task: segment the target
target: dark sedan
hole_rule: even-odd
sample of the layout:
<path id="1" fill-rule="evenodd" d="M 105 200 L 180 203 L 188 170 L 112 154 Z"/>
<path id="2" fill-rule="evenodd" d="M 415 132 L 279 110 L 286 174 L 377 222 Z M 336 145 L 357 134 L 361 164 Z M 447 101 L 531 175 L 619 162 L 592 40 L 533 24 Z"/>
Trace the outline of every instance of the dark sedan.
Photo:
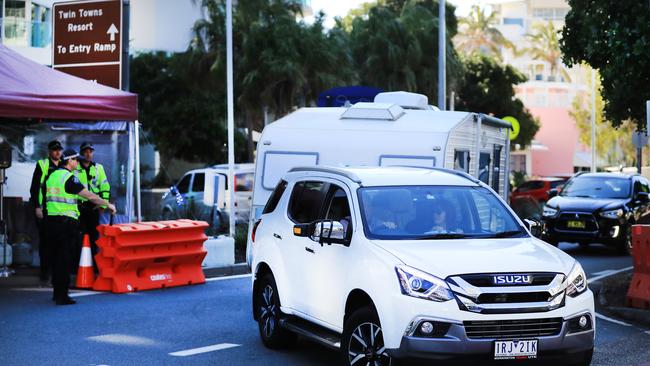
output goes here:
<path id="1" fill-rule="evenodd" d="M 550 193 L 552 197 L 543 208 L 542 218 L 544 223 L 543 239 L 549 243 L 556 245 L 560 242 L 576 242 L 583 246 L 587 246 L 592 243 L 599 243 L 616 247 L 621 254 L 630 254 L 632 249 L 631 230 L 631 225 L 638 223 L 650 223 L 650 208 L 648 196 L 650 189 L 650 184 L 647 179 L 642 176 L 617 173 L 588 173 L 575 176 L 568 181 L 559 196 L 555 190 Z"/>

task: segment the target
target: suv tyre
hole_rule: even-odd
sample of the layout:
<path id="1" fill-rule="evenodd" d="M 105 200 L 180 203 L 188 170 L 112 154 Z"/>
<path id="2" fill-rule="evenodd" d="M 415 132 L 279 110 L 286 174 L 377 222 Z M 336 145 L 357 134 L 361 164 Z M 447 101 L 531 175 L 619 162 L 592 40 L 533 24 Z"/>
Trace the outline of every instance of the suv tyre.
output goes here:
<path id="1" fill-rule="evenodd" d="M 619 242 L 617 246 L 617 250 L 618 254 L 623 255 L 632 255 L 633 242 L 632 237 L 632 225 L 630 222 L 624 230 L 624 236 L 623 240 Z"/>
<path id="2" fill-rule="evenodd" d="M 593 349 L 589 349 L 591 350 L 585 352 L 583 360 L 580 362 L 575 364 L 575 366 L 589 366 L 591 363 L 593 355 Z"/>
<path id="3" fill-rule="evenodd" d="M 281 327 L 280 322 L 281 317 L 280 304 L 277 288 L 274 278 L 271 274 L 267 274 L 262 277 L 261 281 L 254 294 L 256 307 L 259 331 L 262 340 L 265 346 L 272 349 L 278 349 L 285 348 L 293 344 L 297 337 L 295 334 Z"/>
<path id="4" fill-rule="evenodd" d="M 354 312 L 345 323 L 341 343 L 341 354 L 343 361 L 343 365 L 350 366 L 372 365 L 381 366 L 393 366 L 397 363 L 389 356 L 384 345 L 382 329 L 376 311 L 370 307 L 364 307 Z"/>

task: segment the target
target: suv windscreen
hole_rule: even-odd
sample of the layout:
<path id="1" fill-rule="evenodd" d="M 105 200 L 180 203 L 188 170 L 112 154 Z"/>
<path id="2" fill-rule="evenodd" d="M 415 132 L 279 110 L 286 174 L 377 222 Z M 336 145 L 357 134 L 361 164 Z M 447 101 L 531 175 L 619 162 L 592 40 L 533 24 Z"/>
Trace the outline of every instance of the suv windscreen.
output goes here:
<path id="1" fill-rule="evenodd" d="M 512 237 L 527 236 L 525 231 L 495 195 L 485 188 L 481 187 L 441 186 L 391 186 L 387 187 L 368 187 L 359 189 L 359 198 L 361 202 L 364 229 L 367 237 L 373 239 L 399 240 L 404 239 L 435 239 Z"/>
<path id="2" fill-rule="evenodd" d="M 577 177 L 569 181 L 564 187 L 560 195 L 564 197 L 602 198 L 624 199 L 629 197 L 630 193 L 630 180 L 627 178 L 599 176 L 597 177 Z"/>

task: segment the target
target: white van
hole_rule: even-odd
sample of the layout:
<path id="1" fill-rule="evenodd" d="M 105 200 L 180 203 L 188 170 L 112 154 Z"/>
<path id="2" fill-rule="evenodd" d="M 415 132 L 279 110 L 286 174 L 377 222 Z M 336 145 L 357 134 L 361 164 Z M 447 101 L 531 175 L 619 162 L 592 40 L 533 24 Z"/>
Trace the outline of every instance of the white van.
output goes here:
<path id="1" fill-rule="evenodd" d="M 468 112 L 440 111 L 429 105 L 427 96 L 406 92 L 378 93 L 373 103 L 358 103 L 346 108 L 321 107 L 317 108 L 302 108 L 266 126 L 258 144 L 252 207 L 250 217 L 247 250 L 248 263 L 251 264 L 250 251 L 252 227 L 261 215 L 264 206 L 278 182 L 292 167 L 321 165 L 340 166 L 404 166 L 445 168 L 463 171 L 479 179 L 493 188 L 498 194 L 507 200 L 509 160 L 509 123 L 487 115 Z"/>

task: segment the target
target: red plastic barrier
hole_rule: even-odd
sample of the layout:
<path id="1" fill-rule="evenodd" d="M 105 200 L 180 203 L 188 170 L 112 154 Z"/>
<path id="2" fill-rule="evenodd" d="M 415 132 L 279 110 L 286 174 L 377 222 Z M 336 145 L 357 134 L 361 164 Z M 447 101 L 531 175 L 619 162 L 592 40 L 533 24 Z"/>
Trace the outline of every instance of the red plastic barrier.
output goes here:
<path id="1" fill-rule="evenodd" d="M 627 296 L 628 305 L 634 307 L 644 309 L 650 309 L 650 225 L 634 225 L 632 230 L 633 246 L 634 270 L 633 276 Z"/>
<path id="2" fill-rule="evenodd" d="M 97 243 L 101 251 L 94 257 L 99 269 L 99 275 L 93 286 L 94 290 L 121 293 L 160 288 L 205 283 L 205 279 L 201 266 L 202 261 L 207 253 L 203 248 L 203 244 L 207 237 L 203 232 L 209 225 L 204 221 L 181 220 L 173 221 L 147 222 L 111 225 L 100 225 L 98 229 L 100 237 Z"/>

